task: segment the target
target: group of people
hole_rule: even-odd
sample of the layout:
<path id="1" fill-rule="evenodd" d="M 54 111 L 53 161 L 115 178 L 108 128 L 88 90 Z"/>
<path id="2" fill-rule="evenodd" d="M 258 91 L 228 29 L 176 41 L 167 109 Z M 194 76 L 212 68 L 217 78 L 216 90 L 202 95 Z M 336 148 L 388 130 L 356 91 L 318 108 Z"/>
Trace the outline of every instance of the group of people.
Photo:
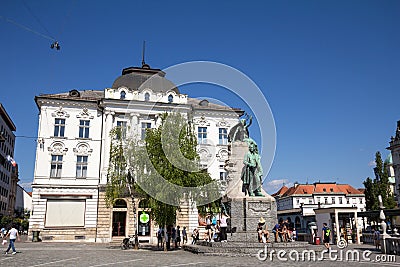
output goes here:
<path id="1" fill-rule="evenodd" d="M 296 229 L 289 224 L 288 220 L 283 220 L 276 224 L 275 224 L 272 230 L 275 242 L 291 242 L 297 240 L 297 234 Z M 261 217 L 258 223 L 257 229 L 258 237 L 258 241 L 263 243 L 267 243 L 270 242 L 270 233 L 267 227 L 265 219 Z"/>
<path id="2" fill-rule="evenodd" d="M 179 225 L 175 227 L 171 225 L 168 225 L 166 229 L 166 236 L 164 229 L 160 227 L 157 232 L 157 247 L 159 248 L 164 246 L 163 244 L 164 238 L 166 242 L 166 248 L 169 249 L 171 248 L 171 241 L 172 243 L 176 249 L 181 248 L 181 243 L 186 244 L 188 239 L 187 238 L 187 232 L 186 227 L 185 225 L 181 231 L 181 229 Z"/>
<path id="3" fill-rule="evenodd" d="M 3 227 L 0 231 L 1 232 L 2 244 L 3 246 L 7 244 L 7 238 L 9 238 L 9 244 L 7 249 L 4 254 L 8 254 L 11 248 L 13 252 L 12 253 L 13 255 L 17 253 L 14 244 L 16 240 L 20 240 L 20 237 L 18 231 L 15 227 L 16 226 L 12 226 L 8 231 Z"/>
<path id="4" fill-rule="evenodd" d="M 205 220 L 206 228 L 205 226 L 206 231 L 204 234 L 204 240 L 208 242 L 213 242 L 217 241 L 222 242 L 227 242 L 227 229 L 228 225 L 227 221 L 229 217 L 227 214 L 223 213 L 218 216 L 211 216 L 211 214 L 207 215 Z"/>

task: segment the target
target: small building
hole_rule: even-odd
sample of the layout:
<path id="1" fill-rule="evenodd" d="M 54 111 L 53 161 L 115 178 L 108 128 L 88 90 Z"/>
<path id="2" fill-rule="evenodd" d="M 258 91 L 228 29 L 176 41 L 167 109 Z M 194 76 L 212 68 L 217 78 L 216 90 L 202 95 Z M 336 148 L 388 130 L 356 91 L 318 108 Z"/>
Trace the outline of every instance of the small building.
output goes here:
<path id="1" fill-rule="evenodd" d="M 335 182 L 317 182 L 313 184 L 300 184 L 296 183 L 291 187 L 282 186 L 277 192 L 272 195 L 276 199 L 277 203 L 278 220 L 287 220 L 299 232 L 309 232 L 309 224 L 316 221 L 315 212 L 316 209 L 327 208 L 355 208 L 359 211 L 365 211 L 365 197 L 364 193 L 347 184 L 338 184 Z M 358 224 L 362 225 L 361 219 Z"/>
<path id="2" fill-rule="evenodd" d="M 32 197 L 30 192 L 25 191 L 25 189 L 18 184 L 17 185 L 16 195 L 15 208 L 15 212 L 16 216 L 20 216 L 24 214 L 26 212 L 30 212 L 32 209 Z"/>

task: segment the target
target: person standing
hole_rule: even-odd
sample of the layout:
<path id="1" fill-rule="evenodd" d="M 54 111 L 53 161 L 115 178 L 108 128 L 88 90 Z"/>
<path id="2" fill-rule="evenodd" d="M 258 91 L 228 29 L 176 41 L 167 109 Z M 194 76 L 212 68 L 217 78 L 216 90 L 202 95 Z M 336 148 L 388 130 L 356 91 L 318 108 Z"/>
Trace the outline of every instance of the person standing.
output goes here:
<path id="1" fill-rule="evenodd" d="M 330 237 L 331 231 L 329 227 L 328 227 L 326 223 L 323 223 L 322 233 L 324 246 L 325 246 L 328 251 L 330 250 Z"/>
<path id="2" fill-rule="evenodd" d="M 175 244 L 175 248 L 181 248 L 181 232 L 180 227 L 178 224 L 176 231 L 176 237 Z"/>
<path id="3" fill-rule="evenodd" d="M 222 213 L 220 220 L 220 228 L 221 242 L 227 242 L 227 219 L 230 217 L 224 213 Z"/>
<path id="4" fill-rule="evenodd" d="M 14 250 L 13 251 L 12 253 L 13 255 L 16 254 L 16 250 L 14 244 L 17 238 L 20 240 L 19 233 L 18 235 L 18 230 L 13 226 L 8 232 L 6 236 L 4 237 L 7 238 L 8 236 L 10 237 L 9 244 L 8 248 L 5 253 L 7 255 L 10 249 Z"/>
<path id="5" fill-rule="evenodd" d="M 183 244 L 186 244 L 187 242 L 187 235 L 186 226 L 184 226 L 182 232 Z"/>

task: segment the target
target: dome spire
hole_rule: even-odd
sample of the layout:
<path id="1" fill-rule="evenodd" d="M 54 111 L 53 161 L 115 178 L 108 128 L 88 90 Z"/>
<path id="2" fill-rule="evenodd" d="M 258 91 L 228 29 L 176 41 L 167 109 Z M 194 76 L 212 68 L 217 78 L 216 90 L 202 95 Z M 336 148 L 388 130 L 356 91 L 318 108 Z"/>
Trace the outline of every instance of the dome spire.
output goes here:
<path id="1" fill-rule="evenodd" d="M 143 41 L 142 56 L 142 68 L 150 69 L 150 66 L 149 65 L 145 63 L 145 40 Z"/>

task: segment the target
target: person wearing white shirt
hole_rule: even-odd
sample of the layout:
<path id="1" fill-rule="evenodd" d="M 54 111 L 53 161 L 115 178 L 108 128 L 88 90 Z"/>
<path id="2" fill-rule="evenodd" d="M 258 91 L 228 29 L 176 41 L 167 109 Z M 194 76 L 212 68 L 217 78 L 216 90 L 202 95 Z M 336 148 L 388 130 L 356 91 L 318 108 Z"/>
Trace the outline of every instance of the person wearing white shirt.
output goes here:
<path id="1" fill-rule="evenodd" d="M 14 244 L 14 243 L 18 237 L 18 240 L 20 240 L 18 232 L 18 230 L 13 226 L 8 232 L 6 236 L 4 237 L 7 238 L 8 236 L 10 237 L 8 249 L 6 250 L 5 254 L 9 254 L 8 253 L 11 248 L 13 251 L 12 253 L 13 255 L 16 254 L 16 250 Z"/>

